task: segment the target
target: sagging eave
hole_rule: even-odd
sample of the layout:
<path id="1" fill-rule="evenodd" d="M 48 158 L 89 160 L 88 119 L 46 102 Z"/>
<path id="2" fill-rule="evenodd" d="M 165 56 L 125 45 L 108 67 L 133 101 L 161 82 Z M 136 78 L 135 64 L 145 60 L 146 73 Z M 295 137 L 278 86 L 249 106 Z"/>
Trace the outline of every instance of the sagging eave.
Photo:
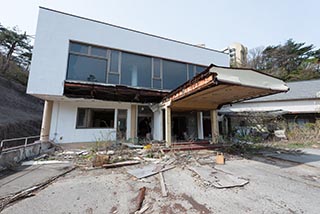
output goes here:
<path id="1" fill-rule="evenodd" d="M 221 67 L 213 65 L 210 65 L 206 70 L 199 74 L 189 81 L 180 86 L 167 95 L 162 101 L 162 106 L 170 106 L 173 108 L 178 108 L 181 110 L 205 110 L 220 109 L 223 105 L 237 103 L 246 100 L 270 95 L 283 92 L 287 92 L 288 88 L 283 81 L 270 75 L 266 74 L 250 69 L 244 69 Z M 235 88 L 240 89 L 249 91 L 232 97 L 228 100 L 224 99 L 217 100 L 214 104 L 211 99 L 199 106 L 198 102 L 191 102 L 187 103 L 186 100 L 193 96 L 193 100 L 196 100 L 195 96 L 199 95 L 199 98 L 205 98 L 204 94 L 210 94 L 214 95 L 219 90 L 228 90 L 228 86 L 230 90 Z M 251 77 L 256 77 L 257 81 L 262 80 L 266 82 L 261 82 L 262 86 L 256 84 L 256 82 L 245 77 L 241 77 L 241 73 L 248 75 L 248 71 Z M 237 73 L 234 73 L 236 70 L 241 70 Z M 229 96 L 226 92 L 224 96 Z"/>

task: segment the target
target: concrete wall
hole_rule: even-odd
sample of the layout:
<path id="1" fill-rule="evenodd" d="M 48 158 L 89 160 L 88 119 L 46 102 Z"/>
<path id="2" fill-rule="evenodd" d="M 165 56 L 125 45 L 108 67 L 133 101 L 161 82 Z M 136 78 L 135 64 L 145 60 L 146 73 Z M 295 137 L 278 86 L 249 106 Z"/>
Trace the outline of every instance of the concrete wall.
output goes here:
<path id="1" fill-rule="evenodd" d="M 28 94 L 49 95 L 61 96 L 63 93 L 63 85 L 66 77 L 68 54 L 69 41 L 71 40 L 83 42 L 136 53 L 141 53 L 152 56 L 197 64 L 207 66 L 212 63 L 218 65 L 225 66 L 229 66 L 229 55 L 211 50 L 181 43 L 121 28 L 106 24 L 56 12 L 46 9 L 40 8 L 36 33 L 36 37 L 33 51 L 33 55 L 27 90 Z"/>
<path id="2" fill-rule="evenodd" d="M 234 104 L 231 106 L 226 106 L 221 109 L 220 112 L 233 112 L 254 111 L 267 111 L 280 110 L 287 111 L 291 113 L 319 113 L 320 111 L 320 99 L 315 99 L 311 100 L 306 100 L 286 101 L 264 102 L 253 102 L 255 103 L 246 102 L 242 103 Z"/>
<path id="3" fill-rule="evenodd" d="M 127 109 L 127 139 L 129 138 L 130 128 L 130 113 L 131 105 L 127 103 L 123 103 L 109 102 L 94 100 L 83 100 L 85 99 L 78 100 L 74 100 L 68 101 L 54 101 L 52 116 L 52 120 L 50 130 L 50 140 L 56 143 L 88 142 L 94 142 L 98 140 L 116 140 L 116 128 L 98 128 L 76 129 L 77 112 L 77 108 L 96 108 L 115 109 L 114 127 L 116 127 L 117 109 Z"/>
<path id="4" fill-rule="evenodd" d="M 0 171 L 6 168 L 10 168 L 15 166 L 22 161 L 28 159 L 33 158 L 41 154 L 49 151 L 49 150 L 52 146 L 52 144 L 48 142 L 44 142 L 36 141 L 35 143 L 27 145 L 25 148 L 25 146 L 21 146 L 6 150 L 1 152 L 0 157 Z"/>

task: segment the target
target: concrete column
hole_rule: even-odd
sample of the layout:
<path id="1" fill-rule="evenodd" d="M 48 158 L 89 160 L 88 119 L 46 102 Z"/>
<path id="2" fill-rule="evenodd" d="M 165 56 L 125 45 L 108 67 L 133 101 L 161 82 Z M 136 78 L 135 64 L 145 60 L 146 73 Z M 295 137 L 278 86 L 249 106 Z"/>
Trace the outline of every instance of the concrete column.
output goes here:
<path id="1" fill-rule="evenodd" d="M 203 128 L 203 116 L 202 112 L 197 112 L 197 122 L 198 134 L 198 138 L 200 139 L 204 139 Z"/>
<path id="2" fill-rule="evenodd" d="M 218 143 L 219 131 L 218 121 L 218 117 L 217 110 L 211 110 L 210 112 L 211 124 L 212 140 L 213 143 Z"/>
<path id="3" fill-rule="evenodd" d="M 153 124 L 153 137 L 155 140 L 159 140 L 159 141 L 163 140 L 163 117 L 162 110 L 160 109 L 156 111 L 153 114 L 154 123 Z"/>
<path id="4" fill-rule="evenodd" d="M 165 110 L 165 138 L 167 146 L 171 146 L 172 142 L 170 141 L 172 141 L 171 136 L 171 109 L 168 107 L 166 107 Z"/>
<path id="5" fill-rule="evenodd" d="M 41 128 L 40 139 L 40 141 L 49 141 L 50 129 L 52 115 L 53 101 L 46 100 L 44 105 L 43 116 Z"/>
<path id="6" fill-rule="evenodd" d="M 132 105 L 131 108 L 131 118 L 130 122 L 131 120 L 130 131 L 131 129 L 130 133 L 130 137 L 133 141 L 136 137 L 137 129 L 137 105 Z"/>

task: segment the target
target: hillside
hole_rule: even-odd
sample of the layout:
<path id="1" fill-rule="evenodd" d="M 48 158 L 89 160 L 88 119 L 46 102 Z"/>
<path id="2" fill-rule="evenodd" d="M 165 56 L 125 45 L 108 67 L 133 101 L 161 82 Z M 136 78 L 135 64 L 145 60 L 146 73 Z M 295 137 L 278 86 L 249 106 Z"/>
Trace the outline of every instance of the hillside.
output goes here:
<path id="1" fill-rule="evenodd" d="M 35 135 L 39 135 L 40 131 L 42 114 L 43 104 L 41 100 L 26 94 L 26 87 L 23 85 L 13 80 L 9 80 L 1 75 L 0 77 L 0 140 L 9 138 L 20 137 Z"/>

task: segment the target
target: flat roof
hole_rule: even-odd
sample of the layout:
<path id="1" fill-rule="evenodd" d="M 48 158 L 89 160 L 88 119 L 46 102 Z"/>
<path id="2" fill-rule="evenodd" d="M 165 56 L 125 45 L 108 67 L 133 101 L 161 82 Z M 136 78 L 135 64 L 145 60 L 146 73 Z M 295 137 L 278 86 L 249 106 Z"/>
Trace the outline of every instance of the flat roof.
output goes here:
<path id="1" fill-rule="evenodd" d="M 77 18 L 102 24 L 107 25 L 121 29 L 133 32 L 138 33 L 149 36 L 161 39 L 186 45 L 198 48 L 216 52 L 228 55 L 228 54 L 222 51 L 217 50 L 192 44 L 176 40 L 148 33 L 132 29 L 116 25 L 108 23 L 93 19 L 80 16 L 64 12 L 48 8 L 40 6 L 38 7 L 41 9 L 42 9 L 58 13 L 65 15 L 70 16 Z"/>

